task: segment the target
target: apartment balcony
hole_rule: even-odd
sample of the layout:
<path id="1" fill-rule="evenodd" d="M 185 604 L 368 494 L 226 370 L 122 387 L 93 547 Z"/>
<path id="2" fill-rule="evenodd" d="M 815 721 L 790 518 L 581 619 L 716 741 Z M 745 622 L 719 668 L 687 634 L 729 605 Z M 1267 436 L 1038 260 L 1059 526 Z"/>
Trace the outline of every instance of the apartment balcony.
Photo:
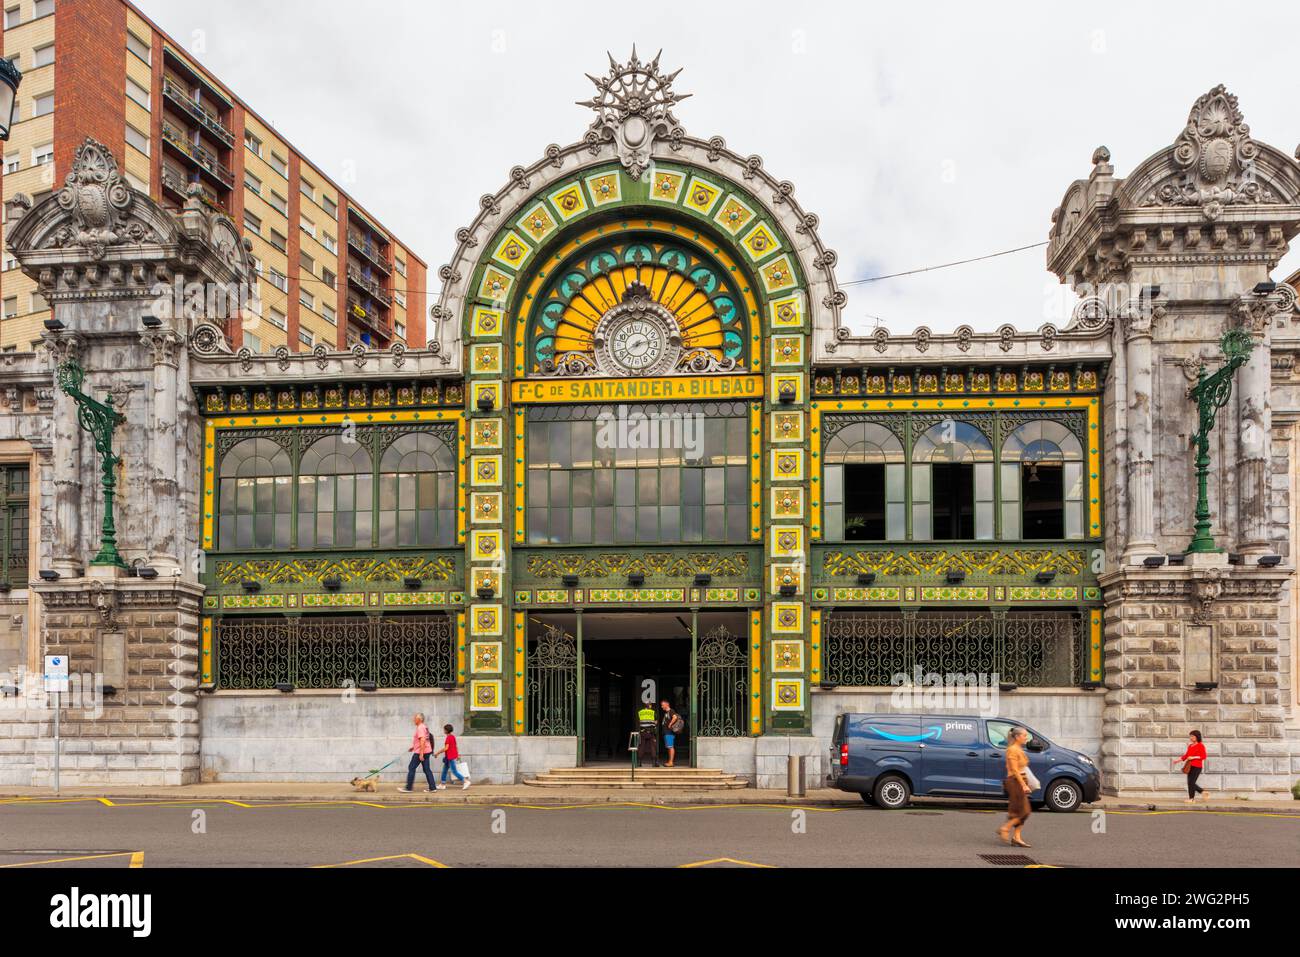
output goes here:
<path id="1" fill-rule="evenodd" d="M 356 299 L 349 297 L 347 304 L 346 315 L 349 320 L 349 330 L 354 323 L 365 327 L 385 340 L 390 339 L 393 334 L 392 324 L 387 314 L 373 303 L 363 303 Z"/>
<path id="2" fill-rule="evenodd" d="M 387 274 L 391 273 L 391 262 L 385 249 L 368 237 L 357 231 L 349 229 L 347 238 L 349 247 L 355 250 Z"/>
<path id="3" fill-rule="evenodd" d="M 193 184 L 184 177 L 171 170 L 164 168 L 161 173 L 161 181 L 163 189 L 173 194 L 183 203 L 188 197 L 188 189 Z M 199 182 L 200 190 L 200 200 L 209 207 L 215 210 L 226 212 L 228 211 L 215 191 Z"/>
<path id="4" fill-rule="evenodd" d="M 206 110 L 189 94 L 188 90 L 164 76 L 162 83 L 163 95 L 228 147 L 233 148 L 235 140 L 234 135 L 221 121 Z"/>
<path id="5" fill-rule="evenodd" d="M 382 303 L 386 308 L 391 307 L 392 303 L 391 295 L 377 279 L 365 277 L 359 269 L 349 262 L 347 266 L 348 279 L 372 297 Z"/>
<path id="6" fill-rule="evenodd" d="M 162 137 L 165 143 L 199 165 L 200 169 L 226 188 L 233 188 L 234 178 L 232 171 L 220 162 L 215 153 L 187 138 L 184 132 L 164 120 L 161 125 Z"/>

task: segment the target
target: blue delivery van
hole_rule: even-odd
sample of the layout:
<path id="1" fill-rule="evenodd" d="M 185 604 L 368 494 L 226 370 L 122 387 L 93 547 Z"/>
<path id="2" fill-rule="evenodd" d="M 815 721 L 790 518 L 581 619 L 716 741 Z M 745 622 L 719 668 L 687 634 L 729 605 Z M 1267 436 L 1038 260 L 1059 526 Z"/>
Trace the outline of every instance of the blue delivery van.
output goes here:
<path id="1" fill-rule="evenodd" d="M 1030 735 L 1026 747 L 1032 773 L 1042 785 L 1031 796 L 1032 804 L 1058 811 L 1074 811 L 1083 803 L 1096 801 L 1101 791 L 1100 771 L 1086 754 L 1056 745 L 1024 724 L 1010 719 L 947 715 L 845 713 L 837 716 L 831 746 L 829 784 L 842 790 L 860 793 L 865 801 L 887 809 L 903 808 L 915 796 L 962 797 L 996 800 L 1004 798 L 1006 740 L 1013 727 L 1024 727 Z"/>

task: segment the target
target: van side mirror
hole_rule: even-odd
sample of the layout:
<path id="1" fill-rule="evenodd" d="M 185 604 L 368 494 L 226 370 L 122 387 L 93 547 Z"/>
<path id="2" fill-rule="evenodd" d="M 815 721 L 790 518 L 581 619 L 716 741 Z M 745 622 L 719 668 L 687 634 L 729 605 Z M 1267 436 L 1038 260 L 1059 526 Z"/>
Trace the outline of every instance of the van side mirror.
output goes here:
<path id="1" fill-rule="evenodd" d="M 1042 739 L 1034 738 L 1027 743 L 1026 750 L 1033 752 L 1041 752 L 1046 750 L 1048 746 L 1046 742 Z"/>

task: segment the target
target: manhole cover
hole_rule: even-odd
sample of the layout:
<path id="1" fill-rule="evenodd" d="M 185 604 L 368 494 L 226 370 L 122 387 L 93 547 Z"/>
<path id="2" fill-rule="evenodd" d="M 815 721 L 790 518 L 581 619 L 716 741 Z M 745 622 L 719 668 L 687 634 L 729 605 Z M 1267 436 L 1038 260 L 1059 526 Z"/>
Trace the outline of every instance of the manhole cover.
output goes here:
<path id="1" fill-rule="evenodd" d="M 994 865 L 1001 866 L 1023 866 L 1032 865 L 1038 863 L 1034 859 L 1022 854 L 980 854 L 979 856 L 987 862 Z"/>

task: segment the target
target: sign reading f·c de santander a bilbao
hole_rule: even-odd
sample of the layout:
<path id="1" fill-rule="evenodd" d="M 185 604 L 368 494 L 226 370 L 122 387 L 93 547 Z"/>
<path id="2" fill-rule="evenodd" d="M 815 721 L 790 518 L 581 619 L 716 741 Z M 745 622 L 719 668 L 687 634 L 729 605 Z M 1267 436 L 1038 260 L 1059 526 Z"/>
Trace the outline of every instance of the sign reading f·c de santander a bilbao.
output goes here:
<path id="1" fill-rule="evenodd" d="M 729 376 L 688 376 L 641 378 L 542 379 L 515 381 L 512 385 L 512 401 L 518 404 L 580 402 L 643 401 L 740 400 L 760 399 L 763 394 L 763 376 L 759 374 Z"/>

